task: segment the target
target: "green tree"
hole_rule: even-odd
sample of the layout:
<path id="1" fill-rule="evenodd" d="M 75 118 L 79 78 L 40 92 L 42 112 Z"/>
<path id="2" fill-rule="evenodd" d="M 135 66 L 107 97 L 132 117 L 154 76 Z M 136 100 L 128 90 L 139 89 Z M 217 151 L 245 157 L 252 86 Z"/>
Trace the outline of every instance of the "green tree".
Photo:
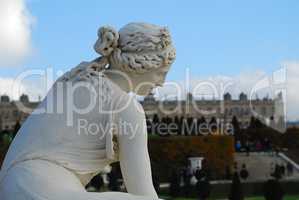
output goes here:
<path id="1" fill-rule="evenodd" d="M 14 127 L 14 131 L 13 132 L 14 136 L 15 136 L 21 127 L 21 125 L 19 121 L 17 121 Z"/>
<path id="2" fill-rule="evenodd" d="M 242 139 L 241 134 L 241 130 L 239 122 L 236 116 L 233 116 L 232 120 L 231 124 L 232 123 L 234 134 L 236 140 L 240 140 Z"/>
<path id="3" fill-rule="evenodd" d="M 218 123 L 215 117 L 213 116 L 210 121 L 209 123 L 209 127 L 212 132 L 216 132 L 218 129 Z"/>

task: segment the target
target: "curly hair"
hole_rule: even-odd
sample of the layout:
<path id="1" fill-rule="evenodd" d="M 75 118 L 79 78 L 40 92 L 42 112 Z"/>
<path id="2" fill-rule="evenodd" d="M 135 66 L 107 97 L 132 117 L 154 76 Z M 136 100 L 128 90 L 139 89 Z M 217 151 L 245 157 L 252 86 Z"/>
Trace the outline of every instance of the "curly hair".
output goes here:
<path id="1" fill-rule="evenodd" d="M 96 77 L 98 73 L 112 65 L 126 72 L 132 72 L 140 74 L 156 69 L 168 66 L 172 64 L 175 58 L 175 49 L 172 43 L 169 31 L 164 27 L 160 27 L 155 25 L 143 23 L 130 23 L 122 28 L 119 32 L 115 31 L 112 27 L 107 26 L 101 27 L 98 31 L 98 39 L 94 46 L 95 51 L 102 56 L 90 62 L 83 62 L 59 78 L 58 81 L 79 80 L 89 80 L 93 77 Z"/>
<path id="2" fill-rule="evenodd" d="M 170 34 L 167 28 L 145 23 L 130 23 L 125 26 L 118 32 L 111 27 L 107 26 L 101 27 L 98 32 L 99 40 L 95 43 L 94 48 L 96 52 L 107 58 L 108 63 L 106 64 L 112 65 L 122 70 L 127 72 L 144 73 L 148 71 L 162 67 L 171 65 L 175 59 L 176 54 L 174 46 L 172 44 Z"/>

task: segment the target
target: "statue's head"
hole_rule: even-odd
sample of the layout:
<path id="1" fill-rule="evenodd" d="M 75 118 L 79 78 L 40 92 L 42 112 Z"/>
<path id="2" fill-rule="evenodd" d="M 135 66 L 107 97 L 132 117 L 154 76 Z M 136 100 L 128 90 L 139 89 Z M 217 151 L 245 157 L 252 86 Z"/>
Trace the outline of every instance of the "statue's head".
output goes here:
<path id="1" fill-rule="evenodd" d="M 169 31 L 164 27 L 143 23 L 129 23 L 117 32 L 112 28 L 107 26 L 99 28 L 98 35 L 99 38 L 94 47 L 96 52 L 107 58 L 109 62 L 109 69 L 120 71 L 130 78 L 134 86 L 135 92 L 140 95 L 145 95 L 149 93 L 153 87 L 163 85 L 165 77 L 175 59 L 175 49 L 172 43 Z"/>

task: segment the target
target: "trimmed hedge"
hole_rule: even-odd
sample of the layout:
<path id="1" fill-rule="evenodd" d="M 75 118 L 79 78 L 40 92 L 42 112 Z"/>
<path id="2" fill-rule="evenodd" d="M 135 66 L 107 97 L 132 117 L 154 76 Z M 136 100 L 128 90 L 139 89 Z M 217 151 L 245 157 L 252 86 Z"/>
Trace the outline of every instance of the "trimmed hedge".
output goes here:
<path id="1" fill-rule="evenodd" d="M 242 182 L 243 192 L 244 192 L 244 196 L 249 197 L 260 196 L 262 200 L 263 198 L 264 200 L 263 194 L 264 196 L 264 185 L 266 181 L 262 182 Z M 228 197 L 231 186 L 231 183 L 213 183 L 211 187 L 211 194 L 210 198 L 213 199 L 224 199 Z M 284 191 L 286 195 L 298 195 L 299 182 L 293 181 L 282 181 L 280 182 Z M 196 188 L 192 185 L 190 196 L 189 198 L 198 198 Z M 169 195 L 169 188 L 162 188 L 159 194 L 162 195 Z M 181 194 L 182 197 L 185 194 Z M 295 198 L 293 199 L 297 199 L 299 198 Z M 288 198 L 283 198 L 286 199 Z"/>
<path id="2" fill-rule="evenodd" d="M 232 167 L 234 160 L 233 156 L 234 150 L 234 139 L 230 136 L 210 135 L 208 136 L 185 136 L 157 137 L 149 137 L 148 143 L 149 152 L 151 160 L 153 173 L 158 177 L 159 177 L 160 181 L 167 182 L 170 175 L 171 169 L 178 169 L 184 166 L 186 166 L 188 157 L 195 157 L 199 156 L 203 157 L 207 159 L 209 168 L 211 170 L 213 178 L 223 178 L 225 175 L 225 170 L 227 166 Z M 4 158 L 9 145 L 2 141 L 0 145 L 0 167 Z"/>
<path id="3" fill-rule="evenodd" d="M 6 154 L 9 147 L 10 146 L 2 142 L 0 142 L 0 169 L 1 167 L 3 162 Z"/>
<path id="4" fill-rule="evenodd" d="M 227 167 L 232 167 L 234 162 L 234 138 L 231 136 L 211 135 L 206 136 L 182 136 L 160 137 L 149 137 L 149 143 L 148 147 L 152 165 L 152 170 L 155 175 L 159 177 L 161 182 L 167 181 L 170 176 L 170 172 L 174 169 L 178 169 L 186 166 L 188 161 L 188 157 L 198 157 L 198 156 L 206 158 L 208 166 L 212 173 L 212 179 L 221 178 L 225 177 L 225 171 Z"/>
<path id="5" fill-rule="evenodd" d="M 13 134 L 8 132 L 1 132 L 0 135 L 0 167 L 1 167 L 4 160 L 6 154 L 13 139 Z"/>

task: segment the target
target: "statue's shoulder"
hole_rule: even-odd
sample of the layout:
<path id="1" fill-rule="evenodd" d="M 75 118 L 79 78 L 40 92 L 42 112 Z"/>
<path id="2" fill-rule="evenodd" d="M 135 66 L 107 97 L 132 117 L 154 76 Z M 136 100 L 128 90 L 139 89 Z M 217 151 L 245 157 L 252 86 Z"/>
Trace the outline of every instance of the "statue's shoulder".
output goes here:
<path id="1" fill-rule="evenodd" d="M 97 71 L 95 67 L 94 66 L 94 62 L 90 62 L 84 61 L 78 65 L 65 73 L 56 81 L 59 82 L 64 82 L 75 83 L 79 82 L 98 83 L 99 76 L 103 76 L 102 72 Z"/>
<path id="2" fill-rule="evenodd" d="M 132 113 L 136 113 L 139 117 L 143 117 L 145 114 L 144 108 L 143 107 L 136 97 L 136 96 L 127 95 L 130 97 L 127 97 L 123 104 L 122 103 L 123 107 L 122 106 L 123 110 L 128 110 L 132 115 Z"/>

